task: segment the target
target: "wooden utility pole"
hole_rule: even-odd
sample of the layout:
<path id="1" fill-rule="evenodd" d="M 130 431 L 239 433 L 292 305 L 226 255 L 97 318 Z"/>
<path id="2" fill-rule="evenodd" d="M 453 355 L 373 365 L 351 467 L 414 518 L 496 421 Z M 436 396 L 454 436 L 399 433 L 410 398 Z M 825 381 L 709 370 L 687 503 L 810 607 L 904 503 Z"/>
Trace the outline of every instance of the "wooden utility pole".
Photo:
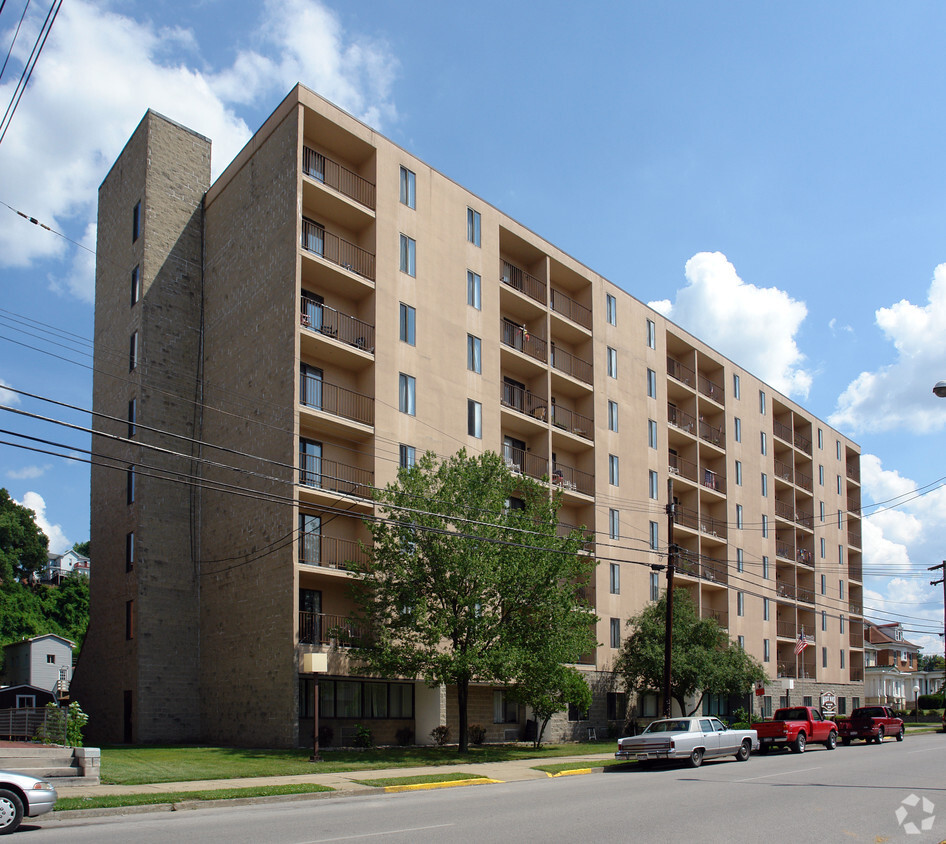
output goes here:
<path id="1" fill-rule="evenodd" d="M 674 540 L 674 522 L 675 508 L 673 496 L 673 480 L 671 476 L 668 480 L 668 501 L 666 509 L 668 517 L 668 543 L 667 574 L 666 612 L 665 623 L 665 656 L 663 686 L 663 715 L 668 718 L 672 716 L 671 679 L 672 673 L 671 659 L 672 649 L 673 599 L 674 581 L 675 549 Z"/>
<path id="2" fill-rule="evenodd" d="M 944 679 L 942 690 L 946 695 L 946 561 L 943 561 L 941 564 L 929 567 L 928 570 L 932 571 L 939 570 L 943 570 L 944 576 L 936 581 L 931 581 L 929 585 L 943 584 L 944 598 Z"/>

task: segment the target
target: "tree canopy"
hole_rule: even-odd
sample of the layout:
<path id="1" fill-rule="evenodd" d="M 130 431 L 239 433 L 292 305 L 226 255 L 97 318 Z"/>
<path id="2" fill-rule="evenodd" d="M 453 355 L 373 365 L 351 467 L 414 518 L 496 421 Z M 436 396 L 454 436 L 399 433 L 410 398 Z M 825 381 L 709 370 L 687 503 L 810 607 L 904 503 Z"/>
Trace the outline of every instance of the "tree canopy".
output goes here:
<path id="1" fill-rule="evenodd" d="M 380 520 L 367 522 L 373 538 L 369 562 L 354 583 L 353 591 L 362 624 L 371 632 L 368 643 L 353 652 L 368 668 L 384 675 L 418 676 L 430 685 L 451 684 L 457 688 L 461 752 L 467 751 L 467 705 L 470 682 L 541 686 L 543 671 L 574 661 L 594 647 L 594 615 L 578 598 L 580 588 L 588 582 L 594 563 L 579 551 L 583 538 L 577 531 L 558 537 L 558 501 L 544 485 L 511 472 L 495 452 L 470 457 L 463 451 L 441 461 L 429 452 L 412 467 L 400 469 L 397 480 L 378 493 Z M 562 675 L 547 676 L 549 689 L 561 684 Z"/>
<path id="2" fill-rule="evenodd" d="M 0 489 L 0 582 L 5 583 L 28 578 L 42 569 L 48 561 L 48 539 L 36 524 L 34 512 L 16 503 L 11 497 L 6 489 Z"/>
<path id="3" fill-rule="evenodd" d="M 687 700 L 697 696 L 696 703 L 690 714 L 699 708 L 705 694 L 746 694 L 757 683 L 766 679 L 762 665 L 731 640 L 714 618 L 700 618 L 693 600 L 685 589 L 675 589 L 671 657 L 671 696 L 683 712 L 687 712 Z M 625 639 L 615 665 L 615 670 L 623 679 L 628 690 L 651 692 L 660 690 L 663 686 L 666 594 L 626 622 L 631 634 Z"/>

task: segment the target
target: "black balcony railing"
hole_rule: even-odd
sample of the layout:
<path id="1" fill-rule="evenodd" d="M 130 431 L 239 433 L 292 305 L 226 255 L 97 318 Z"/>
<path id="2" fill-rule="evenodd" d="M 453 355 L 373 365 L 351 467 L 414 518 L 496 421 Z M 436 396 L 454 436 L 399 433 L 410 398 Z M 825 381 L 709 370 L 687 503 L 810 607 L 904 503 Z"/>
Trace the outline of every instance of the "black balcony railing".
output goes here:
<path id="1" fill-rule="evenodd" d="M 339 340 L 349 345 L 373 353 L 375 344 L 374 335 L 374 326 L 368 323 L 329 307 L 311 297 L 303 296 L 300 320 L 302 327 Z"/>
<path id="2" fill-rule="evenodd" d="M 300 373 L 300 403 L 307 407 L 368 425 L 374 425 L 374 401 L 370 397 L 325 381 L 321 378 L 310 373 Z"/>
<path id="3" fill-rule="evenodd" d="M 592 328 L 592 311 L 565 294 L 552 288 L 550 303 L 553 311 L 588 329 Z"/>
<path id="4" fill-rule="evenodd" d="M 794 482 L 794 470 L 791 464 L 787 464 L 775 458 L 774 463 L 775 473 L 776 477 L 787 482 L 792 483 Z"/>
<path id="5" fill-rule="evenodd" d="M 547 361 L 547 345 L 545 340 L 529 330 L 526 326 L 517 324 L 504 318 L 501 322 L 501 342 L 505 345 L 542 362 Z"/>
<path id="6" fill-rule="evenodd" d="M 695 462 L 676 454 L 669 454 L 669 471 L 671 475 L 681 477 L 694 482 L 698 482 L 699 468 Z"/>
<path id="7" fill-rule="evenodd" d="M 701 439 L 707 442 L 718 446 L 725 449 L 725 436 L 721 427 L 714 426 L 700 419 L 699 424 L 699 435 Z"/>
<path id="8" fill-rule="evenodd" d="M 373 472 L 344 464 L 300 451 L 300 461 L 299 476 L 301 485 L 336 492 L 350 494 L 365 498 L 371 498 L 373 489 Z"/>
<path id="9" fill-rule="evenodd" d="M 812 450 L 811 439 L 796 431 L 793 440 L 795 447 L 811 456 Z"/>
<path id="10" fill-rule="evenodd" d="M 792 427 L 783 423 L 778 420 L 773 420 L 773 431 L 774 435 L 783 441 L 790 444 L 792 443 Z"/>
<path id="11" fill-rule="evenodd" d="M 512 472 L 523 474 L 536 479 L 542 479 L 548 475 L 548 460 L 516 447 L 505 446 L 503 452 L 506 465 Z"/>
<path id="12" fill-rule="evenodd" d="M 537 396 L 529 390 L 514 384 L 505 383 L 501 384 L 501 401 L 503 406 L 511 408 L 525 415 L 544 421 L 547 415 L 548 402 L 545 397 Z"/>
<path id="13" fill-rule="evenodd" d="M 591 363 L 554 345 L 553 342 L 551 352 L 551 358 L 552 368 L 588 384 L 593 384 L 593 369 Z"/>
<path id="14" fill-rule="evenodd" d="M 303 249 L 347 270 L 371 280 L 375 279 L 375 255 L 339 237 L 313 221 L 303 218 L 302 225 L 302 240 L 301 245 Z"/>
<path id="15" fill-rule="evenodd" d="M 667 411 L 669 424 L 690 434 L 694 434 L 696 430 L 696 418 L 692 415 L 682 410 L 675 405 L 668 403 Z"/>
<path id="16" fill-rule="evenodd" d="M 375 185 L 357 174 L 309 147 L 303 147 L 303 169 L 305 174 L 370 209 L 375 209 Z"/>
<path id="17" fill-rule="evenodd" d="M 340 647 L 362 646 L 370 642 L 370 634 L 355 620 L 341 615 L 333 614 L 305 612 L 299 611 L 299 640 L 301 644 L 322 645 L 336 645 Z"/>
<path id="18" fill-rule="evenodd" d="M 724 403 L 724 388 L 701 373 L 698 377 L 698 389 L 700 393 L 720 404 Z"/>
<path id="19" fill-rule="evenodd" d="M 303 564 L 343 570 L 360 570 L 367 561 L 367 557 L 359 542 L 325 535 L 313 532 L 307 532 L 300 535 L 299 550 L 299 562 Z"/>
<path id="20" fill-rule="evenodd" d="M 546 301 L 546 284 L 542 281 L 527 272 L 505 260 L 501 260 L 501 281 L 510 287 L 524 294 L 530 298 L 545 305 Z"/>
<path id="21" fill-rule="evenodd" d="M 716 621 L 720 628 L 728 629 L 729 614 L 728 610 L 716 609 L 705 607 L 701 610 L 701 617 L 705 619 L 712 619 Z"/>
<path id="22" fill-rule="evenodd" d="M 556 461 L 553 466 L 551 477 L 552 484 L 562 489 L 575 490 L 583 494 L 594 495 L 594 475 Z"/>
<path id="23" fill-rule="evenodd" d="M 553 403 L 551 421 L 555 427 L 577 435 L 589 440 L 593 440 L 594 424 L 593 419 L 570 409 Z"/>
<path id="24" fill-rule="evenodd" d="M 794 521 L 795 515 L 794 508 L 791 503 L 776 499 L 775 504 L 775 516 L 787 521 Z"/>
<path id="25" fill-rule="evenodd" d="M 673 358 L 668 356 L 667 359 L 667 367 L 668 375 L 685 384 L 691 386 L 694 384 L 695 376 L 694 370 Z"/>

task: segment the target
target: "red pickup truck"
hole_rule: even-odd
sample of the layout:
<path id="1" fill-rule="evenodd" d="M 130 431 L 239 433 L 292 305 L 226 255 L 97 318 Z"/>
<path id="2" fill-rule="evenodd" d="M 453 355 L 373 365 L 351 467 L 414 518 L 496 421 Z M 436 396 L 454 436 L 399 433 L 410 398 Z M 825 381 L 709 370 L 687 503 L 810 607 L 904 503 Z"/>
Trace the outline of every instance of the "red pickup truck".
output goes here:
<path id="1" fill-rule="evenodd" d="M 834 721 L 824 719 L 819 711 L 811 707 L 802 706 L 777 709 L 772 720 L 753 724 L 760 742 L 759 752 L 764 754 L 774 747 L 782 748 L 790 747 L 792 752 L 803 753 L 808 743 L 821 743 L 829 750 L 833 750 L 837 746 L 838 726 Z"/>
<path id="2" fill-rule="evenodd" d="M 898 742 L 904 739 L 904 722 L 894 714 L 890 708 L 885 706 L 865 706 L 853 710 L 850 718 L 838 721 L 839 734 L 844 744 L 849 746 L 854 739 L 863 739 L 868 743 L 872 742 L 881 743 L 886 735 L 895 735 Z"/>

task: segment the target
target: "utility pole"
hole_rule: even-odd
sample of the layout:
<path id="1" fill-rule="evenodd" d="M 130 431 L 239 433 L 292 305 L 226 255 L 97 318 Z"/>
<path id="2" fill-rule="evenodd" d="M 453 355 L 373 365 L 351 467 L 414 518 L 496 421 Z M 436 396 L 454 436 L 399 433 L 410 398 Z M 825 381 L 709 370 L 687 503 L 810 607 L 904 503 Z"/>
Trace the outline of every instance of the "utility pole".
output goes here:
<path id="1" fill-rule="evenodd" d="M 943 570 L 944 576 L 936 581 L 931 581 L 929 585 L 943 584 L 944 598 L 944 683 L 942 689 L 943 693 L 946 694 L 946 561 L 942 561 L 939 565 L 929 567 L 928 571 Z"/>
<path id="2" fill-rule="evenodd" d="M 668 548 L 667 573 L 666 613 L 665 622 L 665 656 L 663 686 L 663 715 L 668 718 L 672 716 L 671 681 L 672 626 L 673 622 L 673 600 L 675 555 L 676 549 L 674 542 L 674 524 L 675 506 L 673 496 L 673 480 L 671 476 L 668 480 L 668 502 L 666 508 L 668 519 Z"/>

